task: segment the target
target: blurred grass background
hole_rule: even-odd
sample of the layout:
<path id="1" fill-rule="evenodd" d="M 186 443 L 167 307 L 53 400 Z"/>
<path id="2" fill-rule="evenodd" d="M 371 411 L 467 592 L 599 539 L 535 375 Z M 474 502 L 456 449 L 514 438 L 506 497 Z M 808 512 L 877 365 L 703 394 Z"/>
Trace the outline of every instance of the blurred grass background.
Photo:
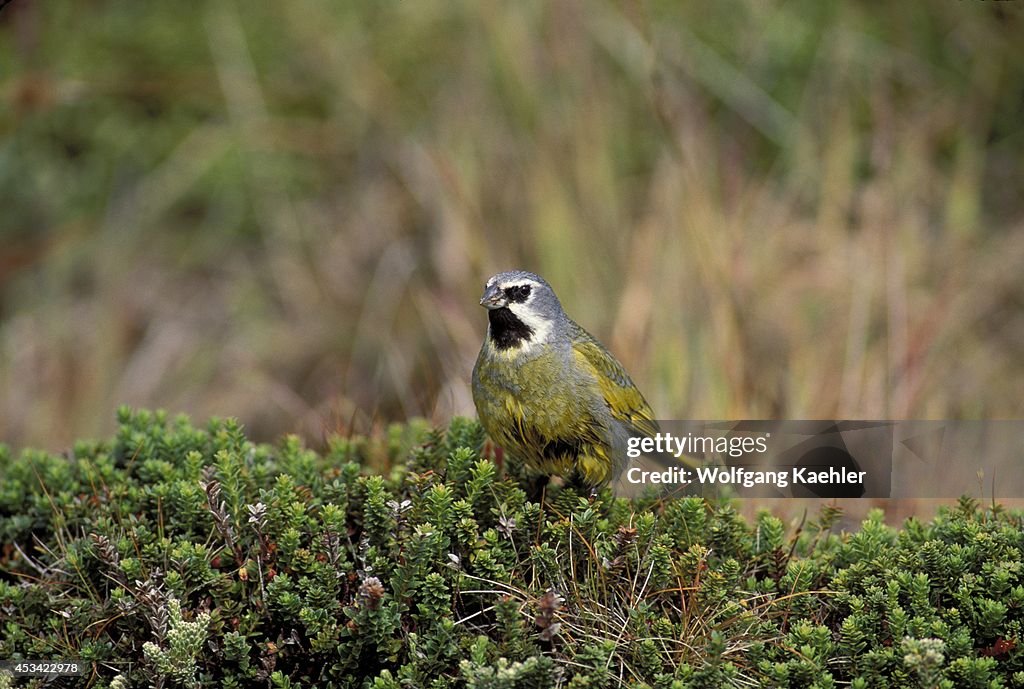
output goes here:
<path id="1" fill-rule="evenodd" d="M 788 1 L 724 3 L 537 1 L 507 3 L 458 1 L 141 3 L 128 0 L 14 0 L 0 15 L 0 439 L 53 449 L 110 432 L 120 403 L 240 418 L 257 440 L 296 430 L 315 445 L 331 432 L 369 431 L 388 420 L 474 414 L 467 381 L 487 323 L 477 301 L 486 276 L 514 266 L 535 270 L 551 281 L 570 314 L 622 358 L 661 418 L 1024 418 L 1024 3 L 949 0 L 925 3 Z"/>

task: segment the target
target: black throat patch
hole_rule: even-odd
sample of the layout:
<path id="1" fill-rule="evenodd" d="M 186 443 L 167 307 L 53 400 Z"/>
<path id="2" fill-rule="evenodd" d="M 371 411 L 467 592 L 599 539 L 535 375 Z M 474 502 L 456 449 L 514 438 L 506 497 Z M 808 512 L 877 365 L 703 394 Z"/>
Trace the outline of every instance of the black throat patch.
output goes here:
<path id="1" fill-rule="evenodd" d="M 525 341 L 529 341 L 534 333 L 533 329 L 521 320 L 506 307 L 488 311 L 490 330 L 490 336 L 497 349 L 503 350 L 518 346 Z"/>

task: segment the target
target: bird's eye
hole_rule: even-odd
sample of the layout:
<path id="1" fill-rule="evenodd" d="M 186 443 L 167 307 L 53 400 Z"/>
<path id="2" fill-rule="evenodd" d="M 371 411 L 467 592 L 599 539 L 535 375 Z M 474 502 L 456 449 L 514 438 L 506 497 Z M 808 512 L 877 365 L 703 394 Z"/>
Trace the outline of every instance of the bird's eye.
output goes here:
<path id="1" fill-rule="evenodd" d="M 505 288 L 504 292 L 509 301 L 515 303 L 522 303 L 527 300 L 531 292 L 531 285 L 516 285 Z"/>

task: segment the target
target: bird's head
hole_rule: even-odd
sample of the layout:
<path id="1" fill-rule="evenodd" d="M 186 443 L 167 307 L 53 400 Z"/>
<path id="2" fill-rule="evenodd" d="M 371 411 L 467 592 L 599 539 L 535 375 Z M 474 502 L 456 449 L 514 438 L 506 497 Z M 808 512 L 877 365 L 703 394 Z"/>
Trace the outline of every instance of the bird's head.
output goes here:
<path id="1" fill-rule="evenodd" d="M 487 280 L 480 304 L 489 310 L 490 336 L 499 349 L 530 347 L 548 342 L 557 328 L 561 328 L 566 316 L 556 295 L 548 283 L 537 274 L 517 270 L 496 274 Z"/>

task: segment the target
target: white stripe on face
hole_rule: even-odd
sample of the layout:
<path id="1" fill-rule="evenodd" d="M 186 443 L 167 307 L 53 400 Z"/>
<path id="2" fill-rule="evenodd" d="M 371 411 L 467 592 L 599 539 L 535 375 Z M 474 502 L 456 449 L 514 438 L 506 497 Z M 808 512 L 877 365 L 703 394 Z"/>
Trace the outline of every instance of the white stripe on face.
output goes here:
<path id="1" fill-rule="evenodd" d="M 520 303 L 508 301 L 507 308 L 534 332 L 529 340 L 523 342 L 518 351 L 523 352 L 530 352 L 533 348 L 547 343 L 552 333 L 554 323 L 551 318 L 535 310 L 533 304 L 538 290 L 543 288 L 536 282 L 526 279 L 499 285 L 503 291 L 511 287 L 522 286 L 530 286 L 530 293 L 525 302 Z"/>
<path id="2" fill-rule="evenodd" d="M 552 333 L 554 324 L 551 319 L 534 311 L 530 306 L 528 301 L 522 304 L 509 303 L 508 309 L 533 331 L 532 337 L 523 343 L 520 351 L 527 352 L 536 347 L 547 343 Z"/>

